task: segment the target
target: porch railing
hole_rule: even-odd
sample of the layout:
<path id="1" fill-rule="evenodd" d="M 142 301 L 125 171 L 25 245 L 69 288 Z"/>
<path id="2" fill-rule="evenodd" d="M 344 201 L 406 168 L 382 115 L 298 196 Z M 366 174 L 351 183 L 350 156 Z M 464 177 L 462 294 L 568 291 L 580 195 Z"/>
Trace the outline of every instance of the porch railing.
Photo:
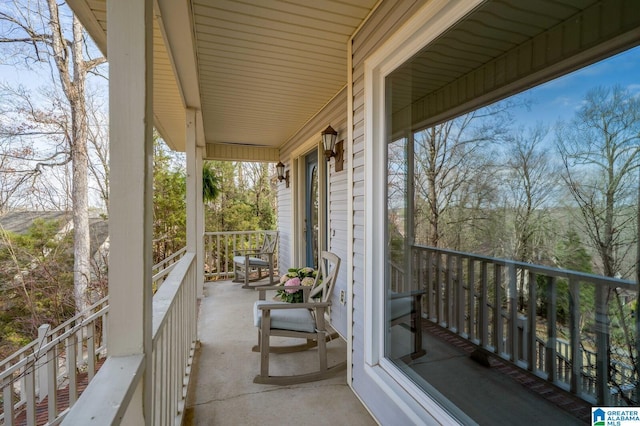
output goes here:
<path id="1" fill-rule="evenodd" d="M 91 382 L 106 356 L 106 345 L 108 309 L 108 297 L 105 297 L 83 312 L 52 330 L 50 326 L 44 325 L 39 328 L 39 337 L 9 357 L 0 362 L 0 385 L 2 386 L 0 424 L 9 425 L 20 424 L 33 425 L 42 423 L 42 419 L 36 419 L 38 405 L 47 400 L 47 424 L 57 424 L 61 422 L 78 399 L 81 387 Z M 195 265 L 193 253 L 185 259 L 186 248 L 152 267 L 154 289 L 158 289 L 153 297 L 153 373 L 155 386 L 154 403 L 158 410 L 154 409 L 154 424 L 168 424 L 173 412 L 173 418 L 181 417 L 184 386 L 192 356 L 196 333 L 196 309 Z M 60 401 L 60 388 L 69 388 L 64 394 L 69 403 Z"/>
<path id="2" fill-rule="evenodd" d="M 175 266 L 153 298 L 152 350 L 151 359 L 151 408 L 152 418 L 149 423 L 166 425 L 181 424 L 184 413 L 184 406 L 196 341 L 197 302 L 195 254 L 187 252 Z M 95 413 L 100 413 L 101 417 L 99 424 L 113 424 L 118 419 L 127 418 L 129 405 L 145 372 L 143 354 L 124 357 L 109 357 L 96 376 L 64 419 L 66 425 L 87 424 L 89 419 L 95 418 Z"/>
<path id="3" fill-rule="evenodd" d="M 178 261 L 183 257 L 186 252 L 186 247 L 183 248 L 172 254 L 163 260 L 159 262 L 152 267 L 152 282 L 154 293 L 158 290 L 169 274 L 177 264 Z"/>
<path id="4" fill-rule="evenodd" d="M 390 264 L 391 286 L 426 290 L 423 300 L 423 317 L 447 329 L 504 359 L 590 402 L 600 405 L 626 405 L 631 401 L 637 401 L 638 372 L 633 360 L 637 360 L 635 321 L 631 301 L 637 299 L 638 286 L 635 282 L 452 251 L 414 245 L 409 267 L 413 270 L 412 280 L 408 280 L 398 265 Z"/>
<path id="5" fill-rule="evenodd" d="M 50 424 L 64 416 L 67 410 L 58 413 L 59 386 L 63 385 L 68 387 L 68 401 L 70 406 L 76 402 L 79 392 L 78 388 L 81 383 L 89 381 L 94 377 L 100 357 L 106 354 L 106 333 L 108 310 L 108 297 L 104 297 L 82 313 L 72 318 L 54 329 L 45 324 L 39 328 L 39 337 L 9 357 L 0 362 L 0 383 L 2 387 L 2 412 L 0 416 L 0 424 L 13 425 L 17 420 L 28 425 L 36 425 L 36 404 L 47 399 L 47 419 Z"/>
<path id="6" fill-rule="evenodd" d="M 153 303 L 152 350 L 152 425 L 181 425 L 184 412 L 184 406 L 197 337 L 197 295 L 195 254 L 187 253 L 177 264 L 154 296 Z"/>
<path id="7" fill-rule="evenodd" d="M 234 278 L 234 268 L 233 261 L 234 251 L 242 249 L 258 249 L 262 246 L 265 235 L 269 234 L 274 235 L 277 231 L 267 230 L 269 231 L 242 231 L 208 232 L 204 232 L 204 247 L 205 257 L 204 259 L 205 277 L 210 280 L 224 280 Z M 274 268 L 277 269 L 277 254 L 274 258 L 275 263 Z"/>

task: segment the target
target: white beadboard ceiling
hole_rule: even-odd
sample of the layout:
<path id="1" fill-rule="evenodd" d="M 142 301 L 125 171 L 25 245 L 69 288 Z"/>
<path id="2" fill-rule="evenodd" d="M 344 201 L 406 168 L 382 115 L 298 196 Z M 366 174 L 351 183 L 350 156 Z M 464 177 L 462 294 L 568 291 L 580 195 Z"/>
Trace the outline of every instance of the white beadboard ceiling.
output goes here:
<path id="1" fill-rule="evenodd" d="M 373 1 L 333 1 L 299 0 L 290 2 L 256 0 L 242 1 L 217 1 L 193 0 L 193 7 L 202 108 L 205 124 L 205 136 L 208 142 L 224 143 L 228 142 L 272 146 L 279 146 L 290 137 L 347 83 L 347 41 L 371 8 Z"/>
<path id="2" fill-rule="evenodd" d="M 199 139 L 206 143 L 209 157 L 252 160 L 277 161 L 277 149 L 284 144 L 334 96 L 347 84 L 347 43 L 352 35 L 376 6 L 377 0 L 155 0 L 154 49 L 154 110 L 156 126 L 171 148 L 185 150 L 185 106 L 196 110 Z M 637 0 L 539 0 L 532 2 L 517 0 L 492 0 L 484 3 L 463 21 L 424 49 L 416 59 L 406 79 L 398 78 L 394 109 L 411 108 L 421 102 L 425 111 L 442 102 L 443 93 L 460 93 L 461 82 L 488 68 L 499 78 L 500 65 L 508 75 L 513 69 L 504 58 L 530 51 L 533 59 L 540 50 L 546 58 L 539 65 L 549 67 L 588 46 L 590 37 L 608 37 L 610 17 L 615 15 L 619 21 L 614 36 L 636 27 Z M 106 0 L 67 0 L 102 51 L 106 52 Z M 572 34 L 587 41 L 573 50 L 556 48 L 564 43 L 572 47 L 572 39 L 557 37 L 557 33 Z M 522 75 L 535 71 L 535 60 Z M 406 96 L 400 95 L 406 85 Z M 527 43 L 534 47 L 523 50 Z M 542 39 L 554 41 L 541 44 Z"/>
<path id="3" fill-rule="evenodd" d="M 156 126 L 172 148 L 184 151 L 185 115 L 184 106 L 198 110 L 206 144 L 236 144 L 274 148 L 282 145 L 347 84 L 347 42 L 379 0 L 155 0 L 156 19 L 154 31 L 154 108 Z M 106 0 L 68 0 L 71 6 L 101 49 L 106 53 Z"/>

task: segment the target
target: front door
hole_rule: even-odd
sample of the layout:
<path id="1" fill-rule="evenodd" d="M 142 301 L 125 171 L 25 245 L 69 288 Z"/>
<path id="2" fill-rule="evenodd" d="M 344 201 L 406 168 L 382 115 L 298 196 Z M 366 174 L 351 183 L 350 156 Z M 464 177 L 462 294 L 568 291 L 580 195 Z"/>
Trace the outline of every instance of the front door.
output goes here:
<path id="1" fill-rule="evenodd" d="M 318 241 L 319 219 L 319 212 L 318 159 L 317 150 L 305 156 L 305 219 L 306 265 L 318 269 Z"/>

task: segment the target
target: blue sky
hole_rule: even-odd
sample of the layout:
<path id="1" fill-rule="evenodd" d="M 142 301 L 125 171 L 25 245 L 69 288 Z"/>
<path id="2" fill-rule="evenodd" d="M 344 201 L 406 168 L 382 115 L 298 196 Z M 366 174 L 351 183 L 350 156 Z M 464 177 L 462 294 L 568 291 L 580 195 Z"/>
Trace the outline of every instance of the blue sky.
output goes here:
<path id="1" fill-rule="evenodd" d="M 533 124 L 537 121 L 541 121 L 551 126 L 559 119 L 570 120 L 575 112 L 580 106 L 587 92 L 594 87 L 601 85 L 608 86 L 618 84 L 634 93 L 640 95 L 640 47 L 636 47 L 605 60 L 534 88 L 524 93 L 535 102 L 530 112 L 518 114 L 518 118 L 521 124 Z"/>

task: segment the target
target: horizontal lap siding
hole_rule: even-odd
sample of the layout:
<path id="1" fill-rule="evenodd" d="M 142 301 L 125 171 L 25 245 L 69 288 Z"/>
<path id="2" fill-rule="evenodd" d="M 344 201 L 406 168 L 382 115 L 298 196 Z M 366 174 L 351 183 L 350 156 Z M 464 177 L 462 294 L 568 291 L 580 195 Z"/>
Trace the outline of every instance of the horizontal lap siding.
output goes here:
<path id="1" fill-rule="evenodd" d="M 290 232 L 291 214 L 291 193 L 290 188 L 286 188 L 285 182 L 279 182 L 277 185 L 278 190 L 277 195 L 277 215 L 279 236 L 278 249 L 278 263 L 279 273 L 282 275 L 291 267 L 290 262 L 292 255 L 291 251 L 292 245 Z"/>
<path id="2" fill-rule="evenodd" d="M 329 207 L 328 218 L 328 249 L 340 257 L 342 262 L 332 300 L 331 321 L 335 329 L 343 336 L 347 336 L 347 316 L 346 305 L 340 304 L 340 291 L 347 291 L 347 220 L 347 169 L 349 165 L 349 155 L 346 142 L 345 147 L 343 171 L 335 172 L 335 159 L 329 161 L 328 197 L 327 202 Z M 338 133 L 338 141 L 346 139 L 347 131 L 347 91 L 345 87 L 315 116 L 286 143 L 280 150 L 280 159 L 286 165 L 286 169 L 291 169 L 292 161 L 291 154 L 300 146 L 318 135 L 318 144 L 320 144 L 319 134 L 330 124 Z M 293 254 L 293 245 L 294 239 L 304 237 L 290 235 L 292 222 L 291 211 L 291 188 L 286 188 L 282 183 L 278 192 L 279 214 L 278 219 L 281 244 L 286 255 L 286 268 L 290 267 L 289 262 Z M 319 161 L 324 161 L 324 157 L 319 157 Z"/>
<path id="3" fill-rule="evenodd" d="M 364 164 L 365 160 L 364 83 L 364 60 L 372 53 L 420 7 L 424 4 L 425 0 L 407 1 L 384 1 L 374 13 L 353 40 L 353 114 L 354 118 L 353 139 L 353 151 L 350 156 L 353 169 L 353 243 L 353 280 L 353 388 L 381 424 L 409 424 L 409 418 L 386 395 L 372 379 L 364 371 L 364 324 L 365 314 L 364 298 L 365 236 L 365 173 Z M 382 277 L 375 277 L 374 287 L 383 286 Z"/>

